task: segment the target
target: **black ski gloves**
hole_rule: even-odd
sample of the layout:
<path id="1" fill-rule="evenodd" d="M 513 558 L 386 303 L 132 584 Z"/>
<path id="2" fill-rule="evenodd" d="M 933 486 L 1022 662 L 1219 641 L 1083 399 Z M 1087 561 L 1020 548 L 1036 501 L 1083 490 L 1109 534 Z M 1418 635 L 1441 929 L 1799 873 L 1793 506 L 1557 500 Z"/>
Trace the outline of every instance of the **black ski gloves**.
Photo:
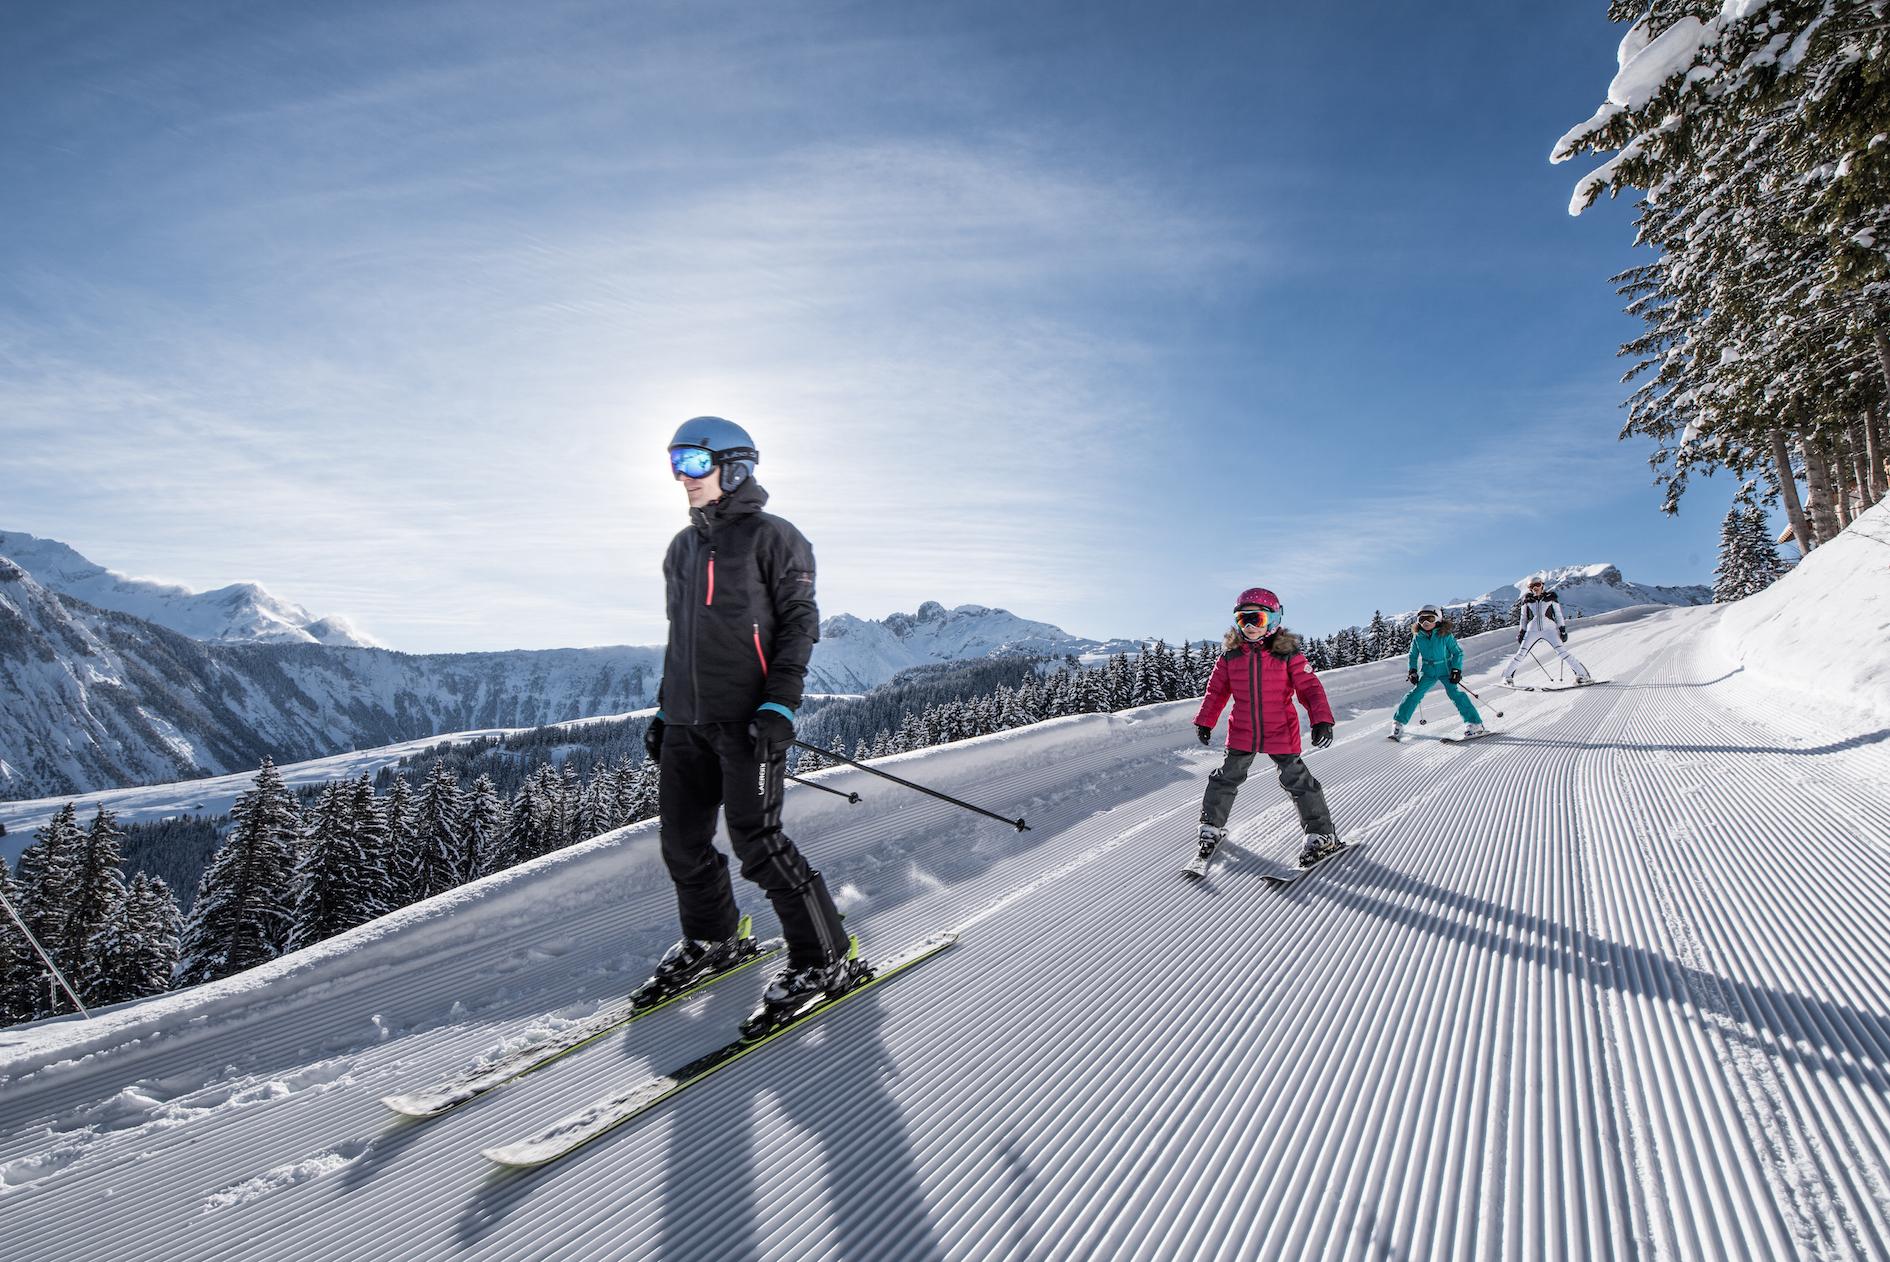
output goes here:
<path id="1" fill-rule="evenodd" d="M 1419 683 L 1419 672 L 1415 669 L 1407 671 L 1407 679 L 1409 683 L 1414 686 Z"/>
<path id="2" fill-rule="evenodd" d="M 1213 728 L 1196 724 L 1196 730 L 1200 743 L 1205 746 L 1210 744 Z"/>
<path id="3" fill-rule="evenodd" d="M 1316 748 L 1322 749 L 1331 745 L 1333 738 L 1333 723 L 1319 722 L 1311 725 L 1311 737 L 1312 745 Z"/>
<path id="4" fill-rule="evenodd" d="M 1449 682 L 1454 685 L 1461 683 L 1463 677 L 1461 669 L 1457 669 L 1453 668 L 1449 673 Z"/>
<path id="5" fill-rule="evenodd" d="M 660 713 L 650 721 L 642 739 L 648 760 L 652 763 L 660 762 L 661 751 L 666 723 Z"/>
<path id="6" fill-rule="evenodd" d="M 1526 636 L 1526 632 L 1519 629 L 1518 639 L 1517 643 L 1522 644 Z"/>
<path id="7" fill-rule="evenodd" d="M 1560 641 L 1565 644 L 1568 640 L 1568 632 L 1566 628 L 1559 628 L 1560 637 Z"/>
<path id="8" fill-rule="evenodd" d="M 775 703 L 767 703 L 758 709 L 749 726 L 749 734 L 754 741 L 757 762 L 767 762 L 778 752 L 784 752 L 794 739 L 795 731 L 793 722 L 786 709 Z"/>

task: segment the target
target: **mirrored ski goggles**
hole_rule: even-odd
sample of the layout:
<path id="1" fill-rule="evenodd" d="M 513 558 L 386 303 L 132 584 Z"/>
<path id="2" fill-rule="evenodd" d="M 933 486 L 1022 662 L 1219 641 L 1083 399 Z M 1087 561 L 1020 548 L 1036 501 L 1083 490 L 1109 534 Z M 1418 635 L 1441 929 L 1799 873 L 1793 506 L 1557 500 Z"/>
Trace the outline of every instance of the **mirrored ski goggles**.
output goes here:
<path id="1" fill-rule="evenodd" d="M 1280 615 L 1279 611 L 1265 608 L 1248 608 L 1235 611 L 1236 624 L 1243 627 L 1255 627 L 1265 631 L 1278 626 Z"/>
<path id="2" fill-rule="evenodd" d="M 715 467 L 715 454 L 707 449 L 698 447 L 680 446 L 668 449 L 673 476 L 697 479 L 706 477 Z"/>

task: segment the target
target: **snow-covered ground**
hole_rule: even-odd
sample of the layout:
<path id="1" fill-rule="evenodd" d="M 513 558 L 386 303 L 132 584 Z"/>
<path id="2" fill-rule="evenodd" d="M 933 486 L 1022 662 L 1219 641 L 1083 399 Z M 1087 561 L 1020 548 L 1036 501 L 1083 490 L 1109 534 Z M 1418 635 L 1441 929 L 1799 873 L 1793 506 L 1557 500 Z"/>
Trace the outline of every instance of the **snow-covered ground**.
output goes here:
<path id="1" fill-rule="evenodd" d="M 1237 804 L 1233 840 L 1204 884 L 1180 880 L 1211 753 L 1194 744 L 1189 703 L 1065 720 L 891 760 L 890 767 L 1032 822 L 1022 835 L 846 769 L 821 774 L 864 804 L 790 788 L 789 826 L 828 875 L 869 951 L 958 926 L 960 946 L 540 1172 L 501 1175 L 479 1151 L 723 1042 L 762 984 L 745 974 L 431 1123 L 396 1120 L 376 1099 L 466 1065 L 494 1046 L 579 1019 L 638 980 L 673 934 L 673 903 L 646 823 L 411 908 L 239 978 L 104 1013 L 0 1034 L 0 1240 L 19 1258 L 1000 1258 L 1884 1258 L 1890 1249 L 1890 732 L 1873 711 L 1793 686 L 1729 655 L 1719 608 L 1622 611 L 1582 623 L 1571 645 L 1611 685 L 1569 693 L 1507 693 L 1493 685 L 1507 632 L 1469 644 L 1469 682 L 1503 710 L 1501 739 L 1459 748 L 1431 739 L 1457 726 L 1438 696 L 1409 744 L 1381 739 L 1403 664 L 1382 662 L 1325 676 L 1343 718 L 1335 747 L 1309 755 L 1344 831 L 1366 847 L 1286 892 L 1259 880 L 1297 851 L 1290 802 L 1258 775 Z M 1886 571 L 1818 566 L 1823 549 L 1777 588 L 1780 603 L 1822 599 L 1837 581 L 1873 583 L 1862 603 L 1890 608 Z M 1811 622 L 1793 652 L 1826 652 Z"/>

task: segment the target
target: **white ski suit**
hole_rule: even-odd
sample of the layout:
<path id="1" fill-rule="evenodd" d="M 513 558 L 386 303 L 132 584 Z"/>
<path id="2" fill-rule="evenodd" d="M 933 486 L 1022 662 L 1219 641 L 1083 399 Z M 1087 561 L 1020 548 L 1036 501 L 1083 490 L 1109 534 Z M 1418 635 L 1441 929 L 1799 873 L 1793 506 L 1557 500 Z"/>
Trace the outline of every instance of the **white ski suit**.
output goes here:
<path id="1" fill-rule="evenodd" d="M 1566 627 L 1559 604 L 1553 592 L 1525 595 L 1520 603 L 1519 647 L 1505 667 L 1502 678 L 1504 684 L 1511 684 L 1519 667 L 1529 660 L 1534 644 L 1547 643 L 1561 659 L 1572 667 L 1578 680 L 1589 680 L 1589 671 L 1565 648 Z"/>

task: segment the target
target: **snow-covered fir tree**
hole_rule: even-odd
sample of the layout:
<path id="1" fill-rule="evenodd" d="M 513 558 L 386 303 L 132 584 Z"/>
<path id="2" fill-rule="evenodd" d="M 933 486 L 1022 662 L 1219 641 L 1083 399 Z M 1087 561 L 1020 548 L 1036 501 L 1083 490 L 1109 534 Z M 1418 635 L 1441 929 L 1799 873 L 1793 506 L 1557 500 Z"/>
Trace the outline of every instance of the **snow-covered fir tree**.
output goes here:
<path id="1" fill-rule="evenodd" d="M 40 966 L 35 952 L 11 914 L 0 908 L 0 1026 L 7 1026 L 31 1019 L 36 1015 L 40 990 Z M 4 858 L 0 856 L 0 899 L 19 913 L 22 900 L 20 887 L 14 880 Z"/>
<path id="2" fill-rule="evenodd" d="M 78 844 L 71 867 L 67 912 L 55 957 L 70 979 L 85 977 L 92 969 L 88 954 L 92 937 L 120 914 L 127 891 L 122 872 L 123 860 L 120 845 L 123 833 L 113 812 L 100 808 Z M 81 998 L 92 998 L 81 989 Z"/>
<path id="3" fill-rule="evenodd" d="M 1788 569 L 1774 542 L 1765 512 L 1747 495 L 1742 495 L 1730 508 L 1723 522 L 1718 564 L 1715 570 L 1714 597 L 1716 603 L 1729 603 L 1763 591 L 1784 574 Z"/>
<path id="4" fill-rule="evenodd" d="M 494 863 L 500 849 L 506 823 L 504 806 L 491 779 L 482 774 L 475 781 L 467 796 L 460 824 L 460 881 L 468 881 L 498 870 Z M 614 779 L 609 790 L 614 801 Z"/>
<path id="5" fill-rule="evenodd" d="M 287 949 L 306 947 L 365 922 L 379 910 L 370 858 L 360 840 L 352 783 L 336 780 L 323 786 L 312 809 L 306 813 L 306 823 L 294 871 L 293 923 Z"/>
<path id="6" fill-rule="evenodd" d="M 460 831 L 465 810 L 464 795 L 453 772 L 440 761 L 434 761 L 417 797 L 415 823 L 419 838 L 419 865 L 415 882 L 419 898 L 430 897 L 454 888 L 461 880 L 461 862 L 464 846 Z"/>
<path id="7" fill-rule="evenodd" d="M 1578 213 L 1602 194 L 1642 189 L 1636 239 L 1656 256 L 1616 278 L 1644 330 L 1621 350 L 1636 361 L 1623 436 L 1652 438 L 1667 511 L 1676 511 L 1691 473 L 1725 467 L 1742 476 L 1762 471 L 1770 499 L 1781 500 L 1801 550 L 1810 550 L 1846 526 L 1850 506 L 1879 500 L 1886 493 L 1884 405 L 1890 394 L 1890 199 L 1890 96 L 1881 67 L 1890 63 L 1890 25 L 1879 2 L 1800 0 L 1735 5 L 1709 0 L 1610 0 L 1609 17 L 1631 23 L 1620 49 L 1621 73 L 1603 106 L 1556 143 L 1554 160 L 1615 151 L 1578 183 L 1570 209 Z"/>
<path id="8" fill-rule="evenodd" d="M 423 848 L 419 826 L 417 808 L 411 788 L 403 777 L 395 777 L 389 787 L 384 804 L 384 824 L 387 880 L 391 907 L 405 906 L 425 896 L 422 875 L 424 869 Z"/>
<path id="9" fill-rule="evenodd" d="M 85 977 L 87 1003 L 108 1004 L 146 997 L 168 990 L 178 960 L 182 927 L 177 902 L 165 882 L 142 872 L 135 874 L 115 916 L 93 936 L 88 953 L 88 970 Z"/>
<path id="10" fill-rule="evenodd" d="M 368 918 L 377 917 L 403 904 L 396 901 L 394 888 L 395 862 L 389 838 L 386 807 L 376 796 L 371 778 L 363 774 L 349 785 L 350 820 L 364 864 L 361 879 L 364 890 L 364 906 Z"/>
<path id="11" fill-rule="evenodd" d="M 292 924 L 294 861 L 301 827 L 295 805 L 272 761 L 266 757 L 251 789 L 238 798 L 230 813 L 235 827 L 201 879 L 183 936 L 177 978 L 184 985 L 222 978 L 273 958 L 285 948 Z"/>
<path id="12" fill-rule="evenodd" d="M 64 937 L 64 929 L 73 901 L 75 875 L 84 841 L 73 805 L 67 804 L 59 808 L 48 822 L 34 833 L 35 840 L 21 854 L 16 878 L 20 888 L 20 911 L 32 935 L 55 957 Z"/>

